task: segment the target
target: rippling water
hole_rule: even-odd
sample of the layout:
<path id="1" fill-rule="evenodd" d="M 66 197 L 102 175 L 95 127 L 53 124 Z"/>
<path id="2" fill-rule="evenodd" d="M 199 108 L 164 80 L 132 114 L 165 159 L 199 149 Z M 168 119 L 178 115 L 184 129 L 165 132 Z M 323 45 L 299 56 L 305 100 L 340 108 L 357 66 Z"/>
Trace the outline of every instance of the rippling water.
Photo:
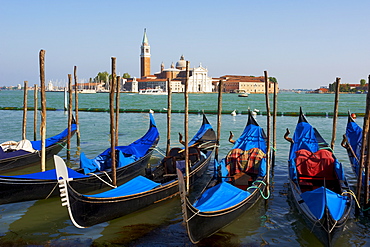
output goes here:
<path id="1" fill-rule="evenodd" d="M 181 210 L 179 198 L 174 198 L 121 218 L 85 229 L 76 229 L 69 219 L 66 208 L 61 206 L 59 198 L 0 205 L 0 245 L 15 245 L 88 246 L 92 245 L 159 246 L 191 246 L 181 221 Z M 287 199 L 287 160 L 289 145 L 283 138 L 286 127 L 293 133 L 297 121 L 297 117 L 279 116 L 277 120 L 277 153 L 272 182 L 271 197 L 267 202 L 261 201 L 240 218 L 211 237 L 201 242 L 199 246 L 259 246 L 263 245 L 280 246 L 321 246 L 320 242 L 306 227 L 301 217 Z M 80 112 L 81 150 L 91 159 L 109 146 L 109 114 L 104 112 Z M 280 93 L 278 97 L 278 112 L 298 112 L 301 105 L 305 112 L 333 112 L 334 95 Z M 119 136 L 119 145 L 125 145 L 140 137 L 148 129 L 148 113 L 121 113 L 120 117 Z M 357 218 L 353 216 L 348 221 L 345 229 L 335 246 L 370 246 L 369 228 L 370 224 L 367 218 Z M 135 94 L 121 94 L 121 108 L 136 109 L 158 109 L 167 108 L 167 96 L 146 96 Z M 0 119 L 1 129 L 0 142 L 21 139 L 22 111 L 2 110 Z M 245 127 L 247 115 L 222 115 L 220 157 L 224 156 L 232 146 L 227 142 L 229 131 L 233 131 L 236 138 Z M 223 110 L 232 110 L 245 111 L 249 108 L 265 111 L 265 100 L 263 95 L 251 95 L 247 98 L 238 98 L 236 94 L 223 94 Z M 365 113 L 365 95 L 351 95 L 340 95 L 339 112 Z M 349 166 L 345 150 L 340 147 L 341 138 L 345 131 L 346 117 L 339 117 L 337 127 L 337 139 L 335 149 L 336 156 L 343 163 L 351 185 L 355 184 L 355 178 Z M 193 110 L 217 110 L 217 94 L 191 94 L 189 108 Z M 67 115 L 62 111 L 47 111 L 47 137 L 58 133 L 67 126 Z M 79 108 L 108 108 L 108 94 L 79 94 Z M 332 118 L 322 117 L 308 117 L 308 121 L 318 129 L 327 142 L 330 142 L 332 133 Z M 23 91 L 0 91 L 0 106 L 22 107 Z M 183 132 L 183 114 L 173 114 L 171 142 L 172 146 L 178 146 L 178 132 Z M 165 150 L 166 138 L 166 114 L 154 113 L 161 136 L 159 147 Z M 58 109 L 63 109 L 64 93 L 47 93 L 47 106 Z M 189 135 L 193 135 L 198 129 L 202 120 L 201 114 L 189 115 Z M 173 94 L 173 109 L 183 110 L 183 94 Z M 33 112 L 28 112 L 27 138 L 33 138 Z M 72 141 L 72 165 L 78 166 L 78 152 L 74 137 Z M 266 116 L 257 115 L 257 120 L 262 127 L 266 127 Z M 209 122 L 216 128 L 217 115 L 208 115 Z M 38 168 L 28 168 L 11 174 L 35 171 Z M 157 152 L 151 161 L 153 163 L 162 157 Z M 29 106 L 33 106 L 33 91 L 29 95 Z M 66 158 L 66 153 L 63 149 L 59 155 Z M 358 123 L 362 125 L 363 118 L 358 118 Z"/>

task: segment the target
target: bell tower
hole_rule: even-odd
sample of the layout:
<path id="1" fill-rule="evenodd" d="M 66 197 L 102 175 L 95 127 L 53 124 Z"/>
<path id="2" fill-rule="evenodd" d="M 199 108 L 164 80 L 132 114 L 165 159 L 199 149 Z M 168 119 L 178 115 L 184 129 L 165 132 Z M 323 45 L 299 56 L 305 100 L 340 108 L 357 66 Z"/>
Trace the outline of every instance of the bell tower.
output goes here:
<path id="1" fill-rule="evenodd" d="M 146 29 L 145 27 L 144 32 L 143 39 L 141 47 L 141 52 L 140 56 L 141 60 L 141 77 L 148 76 L 146 75 L 150 75 L 150 45 L 149 47 L 148 39 L 146 33 Z"/>

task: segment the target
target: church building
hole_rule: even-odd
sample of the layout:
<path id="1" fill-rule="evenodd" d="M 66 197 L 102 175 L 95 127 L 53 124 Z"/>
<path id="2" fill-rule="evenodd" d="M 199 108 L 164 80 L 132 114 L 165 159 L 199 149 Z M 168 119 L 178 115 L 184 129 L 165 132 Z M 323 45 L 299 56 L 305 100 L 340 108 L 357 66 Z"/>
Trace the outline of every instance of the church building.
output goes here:
<path id="1" fill-rule="evenodd" d="M 163 91 L 167 91 L 167 80 L 169 80 L 171 84 L 171 88 L 172 92 L 184 92 L 184 87 L 186 79 L 186 62 L 183 54 L 175 65 L 172 63 L 170 68 L 165 69 L 165 66 L 163 62 L 160 66 L 160 71 L 151 76 L 151 60 L 150 47 L 145 28 L 141 46 L 140 63 L 141 79 L 129 79 L 127 84 L 137 83 L 137 86 L 131 88 L 131 90 L 138 90 L 159 87 L 163 89 Z M 200 65 L 194 68 L 189 68 L 189 75 L 188 86 L 189 92 L 212 92 L 212 78 L 208 76 L 208 70 Z"/>

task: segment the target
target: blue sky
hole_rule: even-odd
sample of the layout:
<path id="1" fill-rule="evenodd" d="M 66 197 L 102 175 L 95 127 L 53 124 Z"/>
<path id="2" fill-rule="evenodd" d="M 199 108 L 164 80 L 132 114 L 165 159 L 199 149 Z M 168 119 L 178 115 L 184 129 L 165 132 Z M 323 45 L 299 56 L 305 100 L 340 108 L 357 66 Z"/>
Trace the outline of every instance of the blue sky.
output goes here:
<path id="1" fill-rule="evenodd" d="M 0 9 L 1 36 L 0 41 L 0 86 L 22 84 L 26 79 L 30 85 L 39 84 L 39 50 L 46 49 L 45 64 L 46 81 L 67 81 L 67 74 L 73 74 L 73 67 L 77 65 L 79 79 L 86 79 L 96 76 L 98 72 L 111 71 L 111 56 L 117 57 L 117 73 L 122 74 L 126 72 L 135 77 L 140 77 L 140 47 L 145 27 L 151 48 L 151 74 L 160 71 L 160 65 L 163 61 L 167 69 L 172 62 L 176 63 L 182 54 L 192 67 L 201 65 L 207 68 L 211 77 L 217 77 L 228 74 L 261 76 L 266 69 L 269 75 L 277 78 L 280 88 L 314 88 L 331 83 L 338 77 L 342 78 L 341 83 L 359 83 L 360 79 L 366 79 L 370 73 L 370 18 L 368 12 L 370 8 L 370 1 L 277 0 L 179 1 L 108 0 L 104 1 L 88 0 L 66 0 L 62 1 L 46 0 L 14 0 L 1 2 Z"/>

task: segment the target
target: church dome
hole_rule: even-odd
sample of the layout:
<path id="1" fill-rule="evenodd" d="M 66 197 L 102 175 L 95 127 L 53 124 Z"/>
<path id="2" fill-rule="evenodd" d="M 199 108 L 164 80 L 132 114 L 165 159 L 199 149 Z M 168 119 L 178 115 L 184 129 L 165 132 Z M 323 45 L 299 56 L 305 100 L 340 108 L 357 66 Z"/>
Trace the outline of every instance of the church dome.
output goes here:
<path id="1" fill-rule="evenodd" d="M 182 55 L 180 59 L 176 64 L 176 68 L 182 70 L 186 69 L 186 62 L 183 55 Z"/>

